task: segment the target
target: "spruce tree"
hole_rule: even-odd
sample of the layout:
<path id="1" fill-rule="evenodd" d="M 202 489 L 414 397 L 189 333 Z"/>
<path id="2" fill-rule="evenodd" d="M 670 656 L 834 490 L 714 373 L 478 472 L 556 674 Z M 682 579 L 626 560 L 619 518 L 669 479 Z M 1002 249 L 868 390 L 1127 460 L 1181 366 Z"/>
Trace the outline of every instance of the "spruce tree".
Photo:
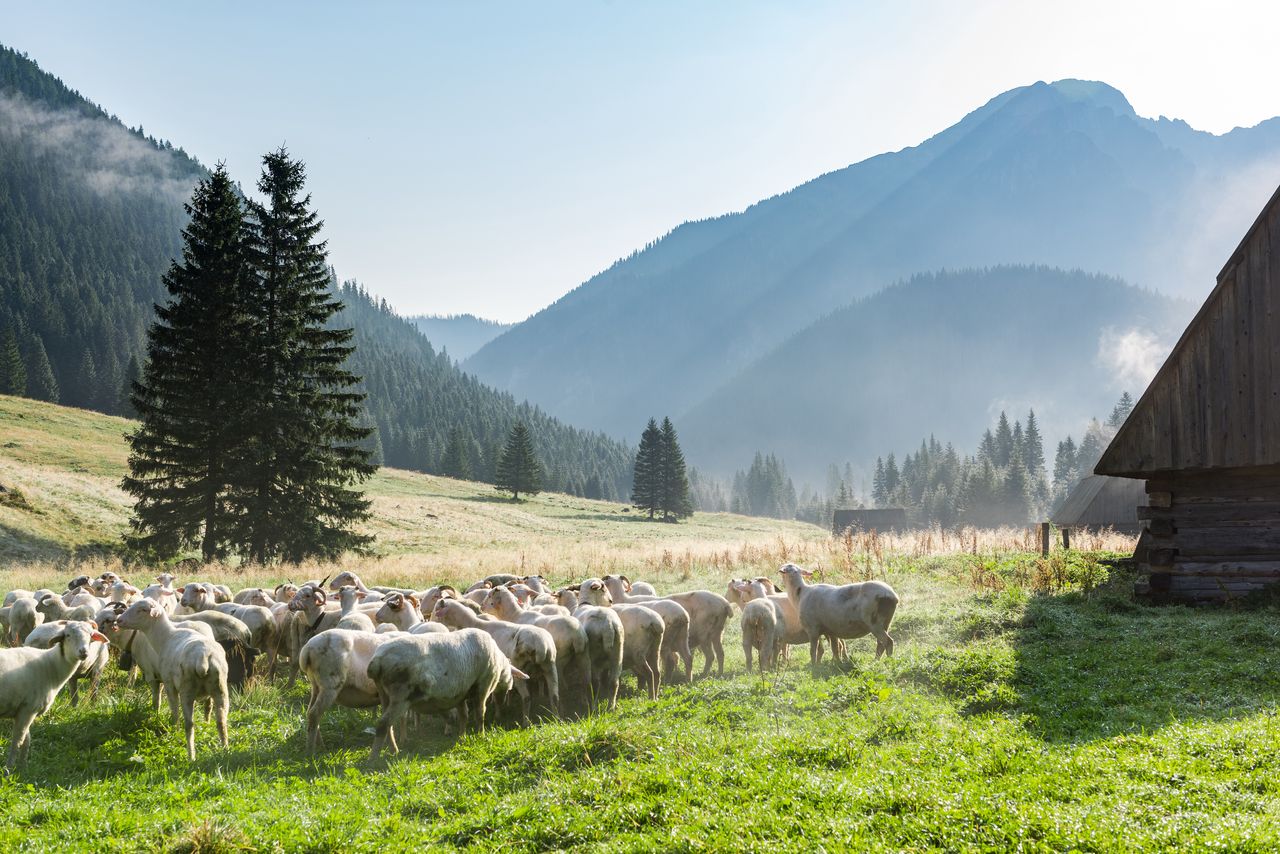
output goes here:
<path id="1" fill-rule="evenodd" d="M 450 432 L 441 468 L 442 473 L 449 477 L 464 480 L 470 480 L 474 477 L 469 458 L 468 447 L 469 443 L 463 433 L 462 427 L 454 427 Z"/>
<path id="2" fill-rule="evenodd" d="M 634 465 L 632 496 L 632 505 L 648 513 L 649 518 L 653 519 L 662 506 L 661 481 L 663 470 L 663 435 L 655 419 L 650 418 L 641 438 Z"/>
<path id="3" fill-rule="evenodd" d="M 692 516 L 693 508 L 689 493 L 689 483 L 684 456 L 679 444 L 675 429 L 669 417 L 665 417 L 661 427 L 661 446 L 660 506 L 664 521 L 674 521 Z M 792 503 L 794 506 L 794 489 L 792 495 Z"/>
<path id="4" fill-rule="evenodd" d="M 28 394 L 35 399 L 56 403 L 60 400 L 60 389 L 42 339 L 39 335 L 33 335 L 29 349 Z"/>
<path id="5" fill-rule="evenodd" d="M 993 463 L 998 469 L 1008 466 L 1014 451 L 1013 433 L 1005 412 L 1001 410 L 994 439 L 994 456 Z"/>
<path id="6" fill-rule="evenodd" d="M 373 431 L 360 425 L 364 395 L 357 388 L 360 381 L 344 364 L 354 350 L 352 328 L 334 328 L 329 322 L 343 307 L 332 293 L 325 243 L 317 238 L 322 224 L 304 192 L 305 166 L 281 148 L 265 156 L 258 188 L 265 201 L 249 202 L 248 257 L 254 274 L 246 305 L 253 322 L 244 374 L 248 454 L 236 476 L 236 491 L 243 508 L 238 538 L 247 544 L 249 558 L 257 563 L 280 558 L 294 563 L 310 556 L 332 557 L 367 544 L 372 538 L 355 532 L 353 526 L 367 518 L 370 502 L 354 486 L 375 472 L 363 443 Z"/>
<path id="7" fill-rule="evenodd" d="M 1034 410 L 1029 410 L 1023 441 L 1023 458 L 1027 471 L 1035 476 L 1043 472 L 1045 461 L 1043 442 Z"/>
<path id="8" fill-rule="evenodd" d="M 527 428 L 523 422 L 518 421 L 512 428 L 497 464 L 496 487 L 500 490 L 510 492 L 513 500 L 519 500 L 520 494 L 535 495 L 541 491 L 542 468 L 536 456 L 531 437 Z"/>
<path id="9" fill-rule="evenodd" d="M 121 487 L 135 498 L 132 533 L 125 538 L 134 549 L 166 557 L 197 543 L 206 562 L 225 555 L 232 532 L 234 511 L 227 501 L 227 492 L 241 443 L 236 415 L 243 403 L 235 374 L 242 368 L 240 348 L 247 329 L 242 305 L 247 276 L 243 247 L 243 218 L 237 192 L 222 166 L 198 184 L 187 208 L 190 220 L 183 233 L 185 243 L 181 261 L 175 261 L 162 281 L 170 296 L 165 305 L 156 307 L 156 320 L 148 332 L 147 367 L 132 390 L 131 404 L 143 423 L 129 438 L 129 471 Z"/>
<path id="10" fill-rule="evenodd" d="M 0 340 L 0 394 L 23 396 L 28 394 L 28 384 L 26 367 L 18 343 L 17 336 L 11 326 L 6 328 L 4 335 Z"/>
<path id="11" fill-rule="evenodd" d="M 1119 401 L 1114 408 L 1107 421 L 1107 426 L 1115 428 L 1119 428 L 1127 418 L 1134 405 L 1134 402 L 1130 394 L 1126 391 L 1122 395 Z"/>

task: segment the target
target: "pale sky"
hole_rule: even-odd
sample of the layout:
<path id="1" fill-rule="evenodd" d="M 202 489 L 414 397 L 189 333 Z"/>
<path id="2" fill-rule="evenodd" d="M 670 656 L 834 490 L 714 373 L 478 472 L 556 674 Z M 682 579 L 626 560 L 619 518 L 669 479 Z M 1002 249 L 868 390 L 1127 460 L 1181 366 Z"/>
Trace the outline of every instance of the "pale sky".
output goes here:
<path id="1" fill-rule="evenodd" d="M 0 0 L 0 43 L 19 49 L 127 123 L 184 147 L 208 165 L 220 159 L 247 189 L 257 180 L 260 154 L 283 143 L 308 163 L 309 183 L 339 275 L 359 280 L 403 313 L 471 313 L 506 321 L 518 321 L 683 221 L 728 212 L 877 153 L 916 144 L 1008 88 L 1067 77 L 1103 80 L 1122 90 L 1142 116 L 1169 115 L 1216 134 L 1280 114 L 1274 40 L 1280 29 L 1280 3 L 1073 2 L 785 2 L 239 3 L 34 2 Z"/>

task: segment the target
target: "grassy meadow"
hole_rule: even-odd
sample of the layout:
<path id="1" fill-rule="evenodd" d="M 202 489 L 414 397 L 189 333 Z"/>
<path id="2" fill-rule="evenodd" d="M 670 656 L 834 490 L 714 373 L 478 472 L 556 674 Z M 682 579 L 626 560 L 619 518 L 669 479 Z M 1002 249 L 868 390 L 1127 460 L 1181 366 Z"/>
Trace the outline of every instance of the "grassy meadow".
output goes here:
<path id="1" fill-rule="evenodd" d="M 729 623 L 727 676 L 665 687 L 656 704 L 639 695 L 629 675 L 616 713 L 452 738 L 431 718 L 401 737 L 402 754 L 375 764 L 368 761 L 374 712 L 334 708 L 322 724 L 328 749 L 310 758 L 304 748 L 305 687 L 259 682 L 232 700 L 230 748 L 219 749 L 211 723 L 197 726 L 197 762 L 186 762 L 181 734 L 114 670 L 94 703 L 71 709 L 63 697 L 32 729 L 31 763 L 0 783 L 0 850 L 186 851 L 509 850 L 1274 850 L 1280 842 L 1280 778 L 1276 606 L 1262 601 L 1215 609 L 1154 608 L 1132 602 L 1131 579 L 1105 561 L 1131 544 L 1113 536 L 1086 543 L 1090 550 L 1039 557 L 1028 532 L 920 532 L 905 536 L 834 539 L 813 526 L 710 514 L 678 526 L 643 522 L 618 506 L 550 494 L 516 506 L 478 485 L 387 470 L 371 482 L 380 554 L 344 560 L 372 583 L 460 581 L 503 569 L 538 570 L 557 583 L 617 569 L 671 591 L 699 586 L 722 590 L 728 577 L 775 572 L 788 559 L 813 567 L 830 579 L 886 578 L 900 594 L 894 659 L 874 661 L 868 638 L 851 643 L 851 664 L 810 669 L 802 647 L 776 675 L 745 674 L 736 617 Z M 0 397 L 0 483 L 11 491 L 0 509 L 0 587 L 65 584 L 69 571 L 121 565 L 110 549 L 127 515 L 116 489 L 126 422 Z M 284 574 L 226 566 L 199 573 L 238 585 L 274 581 Z M 318 564 L 288 571 L 301 578 L 333 569 Z"/>

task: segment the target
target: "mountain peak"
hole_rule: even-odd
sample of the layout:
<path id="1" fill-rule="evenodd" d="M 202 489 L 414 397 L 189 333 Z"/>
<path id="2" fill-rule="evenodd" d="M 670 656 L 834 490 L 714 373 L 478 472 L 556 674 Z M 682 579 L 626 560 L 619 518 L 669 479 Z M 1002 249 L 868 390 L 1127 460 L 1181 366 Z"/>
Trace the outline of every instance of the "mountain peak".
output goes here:
<path id="1" fill-rule="evenodd" d="M 1062 79 L 1048 85 L 1070 101 L 1082 102 L 1110 109 L 1118 115 L 1136 116 L 1134 109 L 1122 92 L 1104 82 L 1073 79 Z"/>

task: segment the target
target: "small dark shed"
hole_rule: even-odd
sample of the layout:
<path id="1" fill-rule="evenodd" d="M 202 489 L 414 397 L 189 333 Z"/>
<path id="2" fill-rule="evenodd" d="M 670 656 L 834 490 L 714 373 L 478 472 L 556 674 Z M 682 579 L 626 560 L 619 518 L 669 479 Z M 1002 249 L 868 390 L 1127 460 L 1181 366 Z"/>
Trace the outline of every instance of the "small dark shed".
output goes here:
<path id="1" fill-rule="evenodd" d="M 875 509 L 834 510 L 832 530 L 834 535 L 841 536 L 851 528 L 856 531 L 866 531 L 875 530 L 879 532 L 894 530 L 906 530 L 909 526 L 905 508 L 879 508 Z"/>
<path id="2" fill-rule="evenodd" d="M 1083 479 L 1067 496 L 1061 507 L 1050 516 L 1050 522 L 1061 528 L 1099 530 L 1110 528 L 1123 533 L 1136 535 L 1141 531 L 1136 508 L 1146 503 L 1145 481 L 1126 478 L 1091 475 Z"/>
<path id="3" fill-rule="evenodd" d="M 1095 473 L 1147 480 L 1147 502 L 1139 511 L 1150 544 L 1136 555 L 1140 568 L 1150 572 L 1151 593 L 1170 599 L 1203 600 L 1230 598 L 1280 581 L 1280 190 L 1273 196 L 1218 276 L 1217 284 L 1095 467 Z"/>

